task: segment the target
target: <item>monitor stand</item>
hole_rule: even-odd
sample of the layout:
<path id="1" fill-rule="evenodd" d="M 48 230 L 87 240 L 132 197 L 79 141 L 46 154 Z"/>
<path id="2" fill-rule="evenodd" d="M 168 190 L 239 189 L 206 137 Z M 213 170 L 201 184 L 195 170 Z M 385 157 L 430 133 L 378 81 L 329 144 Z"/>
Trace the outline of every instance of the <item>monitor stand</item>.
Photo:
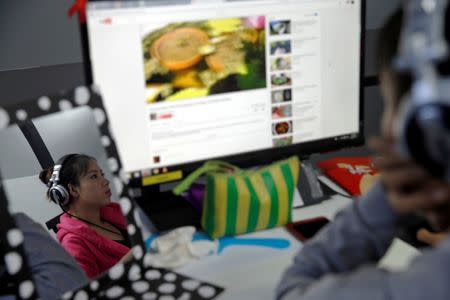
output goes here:
<path id="1" fill-rule="evenodd" d="M 151 187 L 133 188 L 131 190 L 139 191 L 137 194 L 133 195 L 138 204 L 148 217 L 158 232 L 161 232 L 185 226 L 193 226 L 197 228 L 201 228 L 201 216 L 189 202 L 182 197 L 174 195 L 170 190 L 162 190 L 160 186 L 149 186 Z"/>

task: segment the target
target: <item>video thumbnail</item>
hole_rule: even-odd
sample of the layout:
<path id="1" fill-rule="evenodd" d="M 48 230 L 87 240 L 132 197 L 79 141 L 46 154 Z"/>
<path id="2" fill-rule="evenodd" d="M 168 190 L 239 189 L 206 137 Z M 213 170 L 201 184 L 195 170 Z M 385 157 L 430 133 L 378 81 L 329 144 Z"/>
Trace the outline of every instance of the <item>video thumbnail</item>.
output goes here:
<path id="1" fill-rule="evenodd" d="M 291 58 L 289 57 L 280 57 L 276 58 L 272 58 L 271 63 L 271 71 L 279 71 L 290 70 L 292 66 L 291 65 Z"/>
<path id="2" fill-rule="evenodd" d="M 274 21 L 271 21 L 270 24 L 270 34 L 273 35 L 277 35 L 290 34 L 291 32 L 291 21 L 287 20 L 278 20 Z"/>
<path id="3" fill-rule="evenodd" d="M 281 73 L 279 74 L 272 74 L 271 77 L 271 81 L 272 87 L 276 87 L 287 86 L 292 84 L 292 79 L 290 74 L 286 73 Z"/>
<path id="4" fill-rule="evenodd" d="M 292 90 L 290 89 L 284 89 L 286 90 L 281 90 L 273 91 L 272 94 L 272 103 L 275 104 L 284 102 L 288 102 L 292 100 Z"/>
<path id="5" fill-rule="evenodd" d="M 290 133 L 294 132 L 293 131 L 293 126 L 292 121 L 286 121 L 284 122 L 280 122 L 272 124 L 272 131 L 273 135 L 282 135 Z"/>
<path id="6" fill-rule="evenodd" d="M 281 41 L 271 42 L 270 47 L 270 51 L 271 55 L 275 55 L 290 54 L 292 50 L 291 49 L 291 41 L 289 40 L 285 40 L 287 41 Z"/>
<path id="7" fill-rule="evenodd" d="M 203 97 L 210 95 L 263 88 L 267 87 L 266 76 L 265 55 L 266 51 L 265 32 L 265 16 L 253 16 L 244 18 L 220 19 L 193 22 L 171 23 L 159 28 L 142 29 L 143 33 L 142 45 L 144 60 L 144 70 L 146 82 L 146 103 L 153 103 L 165 101 L 172 101 Z"/>
<path id="8" fill-rule="evenodd" d="M 283 147 L 288 146 L 293 144 L 293 138 L 291 135 L 290 137 L 286 137 L 275 139 L 273 139 L 273 147 Z"/>
<path id="9" fill-rule="evenodd" d="M 275 107 L 272 107 L 272 119 L 279 119 L 292 117 L 292 107 L 289 103 L 288 105 L 284 105 Z"/>

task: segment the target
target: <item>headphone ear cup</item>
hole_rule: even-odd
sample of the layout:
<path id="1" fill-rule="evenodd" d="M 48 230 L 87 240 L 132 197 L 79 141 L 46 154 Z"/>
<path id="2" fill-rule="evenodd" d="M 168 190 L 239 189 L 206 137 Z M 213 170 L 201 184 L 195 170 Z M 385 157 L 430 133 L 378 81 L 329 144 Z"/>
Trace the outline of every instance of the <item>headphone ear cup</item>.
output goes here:
<path id="1" fill-rule="evenodd" d="M 65 187 L 61 185 L 57 185 L 52 187 L 51 187 L 49 192 L 51 200 L 52 200 L 59 205 L 64 207 L 68 205 L 69 203 L 70 197 L 69 193 Z"/>
<path id="2" fill-rule="evenodd" d="M 450 106 L 437 103 L 422 105 L 411 105 L 402 110 L 400 114 L 400 121 L 397 128 L 397 135 L 399 138 L 401 151 L 419 163 L 433 175 L 440 178 L 444 178 L 450 181 L 450 164 L 448 158 L 448 153 L 450 153 Z M 439 112 L 435 117 L 424 122 L 420 116 L 424 114 L 431 110 Z"/>

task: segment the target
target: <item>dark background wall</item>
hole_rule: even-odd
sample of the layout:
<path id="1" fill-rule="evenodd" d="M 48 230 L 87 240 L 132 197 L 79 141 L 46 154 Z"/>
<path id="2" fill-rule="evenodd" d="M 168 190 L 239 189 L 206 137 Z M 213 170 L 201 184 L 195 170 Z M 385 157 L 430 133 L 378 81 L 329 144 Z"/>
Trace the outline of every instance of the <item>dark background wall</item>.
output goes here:
<path id="1" fill-rule="evenodd" d="M 75 0 L 17 0 L 15 1 L 0 1 L 0 40 L 2 46 L 0 50 L 0 70 L 9 70 L 66 64 L 77 63 L 82 61 L 80 46 L 79 34 L 76 19 L 69 19 L 67 15 L 67 10 Z"/>
<path id="2" fill-rule="evenodd" d="M 0 105 L 8 105 L 29 98 L 51 93 L 59 89 L 69 88 L 84 83 L 82 60 L 79 31 L 76 18 L 68 19 L 67 12 L 74 0 L 15 0 L 13 1 L 0 1 Z M 376 75 L 374 60 L 374 49 L 378 29 L 385 19 L 399 4 L 401 0 L 367 0 L 366 63 L 366 76 L 372 76 Z M 366 131 L 368 135 L 376 134 L 378 130 L 379 114 L 382 108 L 378 87 L 365 88 Z"/>

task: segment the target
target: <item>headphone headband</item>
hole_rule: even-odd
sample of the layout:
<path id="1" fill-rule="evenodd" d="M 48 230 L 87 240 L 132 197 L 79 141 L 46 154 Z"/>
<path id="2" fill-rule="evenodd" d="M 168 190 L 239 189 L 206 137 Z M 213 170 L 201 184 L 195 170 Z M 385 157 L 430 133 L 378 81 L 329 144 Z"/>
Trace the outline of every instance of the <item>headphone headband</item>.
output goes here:
<path id="1" fill-rule="evenodd" d="M 58 184 L 60 179 L 59 180 L 59 176 L 63 167 L 68 161 L 76 156 L 78 156 L 78 154 L 69 154 L 60 158 L 55 164 L 53 168 L 52 175 L 49 181 L 50 186 L 54 184 Z"/>

